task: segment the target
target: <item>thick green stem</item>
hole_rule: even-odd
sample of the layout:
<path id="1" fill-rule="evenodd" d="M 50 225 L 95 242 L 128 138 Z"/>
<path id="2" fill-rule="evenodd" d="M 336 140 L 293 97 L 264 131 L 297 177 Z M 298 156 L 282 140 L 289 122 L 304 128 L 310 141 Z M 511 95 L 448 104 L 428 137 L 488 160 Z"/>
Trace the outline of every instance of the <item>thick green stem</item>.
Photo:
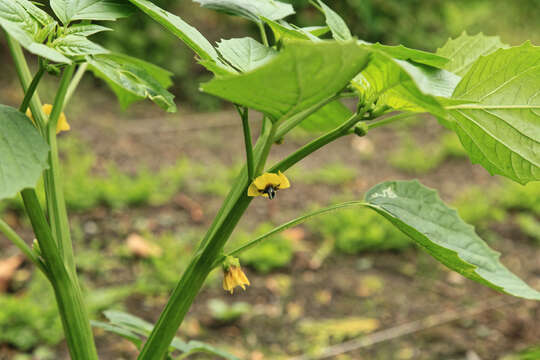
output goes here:
<path id="1" fill-rule="evenodd" d="M 190 263 L 172 294 L 154 329 L 137 359 L 144 360 L 163 359 L 174 336 L 205 280 L 214 267 L 215 262 L 221 255 L 225 244 L 243 215 L 252 199 L 246 195 L 249 183 L 244 169 L 202 242 L 202 246 Z M 285 170 L 321 147 L 340 137 L 348 134 L 348 130 L 357 123 L 364 113 L 355 115 L 336 129 L 324 135 L 303 147 L 283 161 L 272 167 L 269 171 Z M 274 123 L 271 127 L 266 127 L 255 148 L 255 152 L 257 159 L 257 170 L 264 168 L 265 162 L 276 134 L 277 127 Z"/>
<path id="2" fill-rule="evenodd" d="M 41 250 L 55 294 L 65 333 L 71 358 L 79 360 L 98 360 L 97 353 L 94 343 L 92 331 L 83 302 L 81 293 L 76 281 L 67 269 L 60 254 L 34 189 L 26 189 L 21 192 L 26 211 L 29 217 Z"/>
<path id="3" fill-rule="evenodd" d="M 45 67 L 43 67 L 40 61 L 40 65 L 38 71 L 35 75 L 27 90 L 25 91 L 25 95 L 22 103 L 19 109 L 20 112 L 25 113 L 28 108 L 30 104 L 30 102 L 34 94 L 41 79 L 45 72 Z"/>
<path id="4" fill-rule="evenodd" d="M 304 158 L 322 147 L 339 138 L 348 134 L 350 129 L 360 120 L 364 113 L 359 113 L 354 115 L 341 125 L 333 130 L 308 143 L 281 161 L 270 168 L 269 172 L 285 171 Z"/>
<path id="5" fill-rule="evenodd" d="M 163 359 L 171 342 L 196 296 L 213 267 L 214 261 L 221 255 L 223 247 L 253 198 L 247 197 L 247 188 L 250 184 L 247 174 L 248 169 L 244 168 L 239 175 L 236 182 L 202 241 L 198 250 L 178 283 L 151 334 L 137 359 L 148 360 Z M 264 167 L 275 133 L 277 126 L 266 124 L 260 137 L 254 149 L 254 157 L 257 168 Z"/>
<path id="6" fill-rule="evenodd" d="M 47 139 L 50 148 L 49 157 L 49 168 L 45 173 L 45 183 L 47 199 L 47 203 L 52 230 L 58 243 L 60 251 L 70 271 L 75 274 L 75 265 L 70 233 L 69 222 L 64 198 L 62 180 L 56 134 L 57 123 L 64 106 L 64 101 L 69 84 L 74 72 L 75 66 L 70 64 L 64 71 L 54 102 L 47 126 Z"/>
<path id="7" fill-rule="evenodd" d="M 41 270 L 46 274 L 47 273 L 46 269 L 44 265 L 38 256 L 10 226 L 2 220 L 0 218 L 0 231 L 16 246 Z"/>
<path id="8" fill-rule="evenodd" d="M 91 360 L 97 359 L 97 353 L 89 320 L 82 298 L 82 293 L 76 277 L 76 271 L 70 271 L 71 267 L 66 268 L 64 256 L 60 251 L 57 243 L 54 238 L 44 213 L 33 189 L 26 189 L 21 192 L 26 209 L 39 244 L 42 255 L 45 261 L 46 273 L 53 287 L 67 342 L 72 359 Z M 20 45 L 6 33 L 8 43 L 22 87 L 26 92 L 30 87 L 32 77 Z M 48 138 L 47 118 L 42 109 L 38 93 L 35 91 L 30 101 L 30 107 L 37 125 L 43 136 Z M 57 96 L 56 104 L 60 104 L 60 97 Z M 66 70 L 67 77 L 72 70 Z"/>

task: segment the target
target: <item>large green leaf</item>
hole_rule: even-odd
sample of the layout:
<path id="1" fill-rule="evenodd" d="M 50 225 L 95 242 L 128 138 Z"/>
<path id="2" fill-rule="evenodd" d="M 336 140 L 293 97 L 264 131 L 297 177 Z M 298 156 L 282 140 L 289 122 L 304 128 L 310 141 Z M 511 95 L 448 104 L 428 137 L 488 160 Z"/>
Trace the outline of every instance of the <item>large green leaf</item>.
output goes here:
<path id="1" fill-rule="evenodd" d="M 75 56 L 90 55 L 103 54 L 108 53 L 108 50 L 93 42 L 88 39 L 84 36 L 76 35 L 66 35 L 56 39 L 52 42 L 52 46 L 61 53 L 67 56 Z"/>
<path id="2" fill-rule="evenodd" d="M 229 14 L 243 17 L 256 22 L 261 22 L 261 16 L 272 20 L 279 20 L 295 13 L 292 5 L 275 0 L 193 0 L 202 6 L 211 9 Z"/>
<path id="3" fill-rule="evenodd" d="M 470 101 L 475 103 L 449 106 L 449 115 L 444 123 L 450 126 L 458 135 L 473 162 L 481 164 L 492 174 L 500 174 L 523 184 L 540 179 L 540 47 L 533 46 L 528 42 L 521 46 L 508 49 L 501 49 L 487 56 L 478 59 L 456 88 L 452 98 L 457 100 Z"/>
<path id="4" fill-rule="evenodd" d="M 31 188 L 35 187 L 43 171 L 47 168 L 48 146 L 39 133 L 33 125 L 30 119 L 16 109 L 0 104 L 0 199 L 11 198 L 25 188 Z"/>
<path id="5" fill-rule="evenodd" d="M 401 60 L 407 60 L 437 68 L 445 68 L 445 66 L 449 61 L 449 59 L 439 54 L 436 54 L 420 50 L 408 48 L 402 45 L 392 46 L 376 43 L 372 44 L 360 41 L 366 46 L 372 49 L 380 51 L 393 58 Z"/>
<path id="6" fill-rule="evenodd" d="M 326 132 L 335 128 L 343 123 L 353 115 L 352 111 L 338 100 L 336 100 L 326 105 L 302 121 L 299 126 L 308 131 L 319 132 Z"/>
<path id="7" fill-rule="evenodd" d="M 394 181 L 380 184 L 369 190 L 366 195 L 366 201 L 368 206 L 383 216 L 399 229 L 418 243 L 421 247 L 446 266 L 468 278 L 505 293 L 523 298 L 540 300 L 540 292 L 531 288 L 506 268 L 499 261 L 500 254 L 490 249 L 484 241 L 475 233 L 474 228 L 461 220 L 456 211 L 447 207 L 440 199 L 436 192 L 425 187 L 416 181 Z"/>
<path id="8" fill-rule="evenodd" d="M 291 41 L 284 43 L 283 49 L 273 60 L 249 73 L 223 76 L 201 85 L 202 90 L 230 101 L 239 104 L 258 110 L 268 115 L 275 121 L 281 118 L 287 118 L 334 95 L 347 86 L 351 79 L 367 65 L 370 55 L 369 51 L 364 49 L 355 42 L 341 43 L 333 41 L 310 42 L 306 41 Z"/>
<path id="9" fill-rule="evenodd" d="M 0 0 L 0 25 L 5 31 L 25 48 L 32 53 L 43 57 L 55 62 L 64 63 L 71 63 L 71 60 L 52 48 L 40 43 L 38 39 L 43 37 L 42 30 L 51 28 L 48 26 L 42 29 L 40 25 L 40 21 L 47 21 L 44 16 L 36 15 L 42 19 L 40 20 L 35 19 L 26 8 L 35 8 L 34 4 L 29 4 L 21 0 L 14 1 L 12 0 Z M 54 21 L 49 24 L 54 24 Z"/>
<path id="10" fill-rule="evenodd" d="M 63 24 L 67 24 L 75 20 L 115 20 L 119 18 L 129 16 L 132 12 L 133 8 L 124 0 L 50 0 L 50 6 Z"/>
<path id="11" fill-rule="evenodd" d="M 451 60 L 445 64 L 443 68 L 460 76 L 464 76 L 473 64 L 479 57 L 488 55 L 500 48 L 506 48 L 509 46 L 501 42 L 499 36 L 485 36 L 484 34 L 480 33 L 474 36 L 471 36 L 464 32 L 457 38 L 448 40 L 445 45 L 437 50 L 436 54 L 446 57 Z"/>
<path id="12" fill-rule="evenodd" d="M 540 292 L 533 289 L 512 273 L 499 262 L 499 253 L 494 251 L 475 233 L 474 228 L 460 219 L 456 211 L 446 206 L 441 200 L 435 191 L 424 186 L 415 181 L 388 181 L 375 186 L 366 193 L 365 201 L 353 201 L 332 205 L 309 213 L 281 225 L 243 245 L 227 253 L 228 256 L 237 256 L 274 235 L 314 217 L 337 210 L 360 206 L 370 208 L 384 217 L 418 244 L 431 255 L 446 266 L 468 278 L 510 295 L 531 299 L 540 300 Z M 219 266 L 225 257 L 215 261 L 213 266 Z"/>
<path id="13" fill-rule="evenodd" d="M 142 66 L 140 61 L 133 61 L 132 58 L 115 55 L 103 54 L 105 55 L 87 56 L 86 58 L 89 64 L 89 69 L 93 71 L 95 75 L 105 80 L 116 94 L 122 107 L 126 108 L 127 106 L 136 101 L 148 98 L 165 110 L 169 112 L 176 112 L 176 106 L 174 102 L 174 96 L 166 90 L 162 83 L 152 76 L 147 66 Z"/>
<path id="14" fill-rule="evenodd" d="M 332 33 L 333 39 L 340 41 L 348 41 L 352 39 L 352 36 L 350 31 L 344 20 L 334 11 L 323 2 L 320 0 L 316 0 L 324 13 L 326 22 Z"/>
<path id="15" fill-rule="evenodd" d="M 31 16 L 38 21 L 41 25 L 45 26 L 56 22 L 51 16 L 28 0 L 15 0 L 15 2 L 22 6 L 28 13 Z"/>
<path id="16" fill-rule="evenodd" d="M 251 38 L 247 37 L 243 38 L 238 38 L 227 40 L 221 40 L 218 44 L 218 50 L 225 60 L 241 72 L 248 72 L 270 61 L 277 53 L 275 50 L 262 44 Z"/>
<path id="17" fill-rule="evenodd" d="M 188 24 L 179 17 L 164 10 L 147 0 L 129 0 L 137 7 L 153 19 L 162 25 L 182 40 L 200 57 L 207 60 L 214 60 L 218 58 L 218 54 L 210 42 L 195 28 Z"/>
<path id="18" fill-rule="evenodd" d="M 105 316 L 111 323 L 96 322 L 92 322 L 93 326 L 98 327 L 116 334 L 130 341 L 140 348 L 142 342 L 139 336 L 146 337 L 150 334 L 153 329 L 152 324 L 136 316 L 118 311 L 111 310 L 103 312 Z M 193 354 L 200 353 L 204 353 L 221 357 L 230 360 L 239 360 L 237 357 L 225 351 L 203 342 L 197 341 L 190 341 L 186 343 L 176 336 L 172 342 L 170 347 L 170 351 L 178 350 L 182 352 L 181 360 Z"/>
<path id="19" fill-rule="evenodd" d="M 397 59 L 379 51 L 374 56 L 368 67 L 352 80 L 353 86 L 357 89 L 363 98 L 370 102 L 378 99 L 378 104 L 385 104 L 397 110 L 421 112 L 426 111 L 439 116 L 444 116 L 446 112 L 443 106 L 437 99 L 439 97 L 446 98 L 450 97 L 460 79 L 459 77 L 447 71 L 426 65 Z"/>

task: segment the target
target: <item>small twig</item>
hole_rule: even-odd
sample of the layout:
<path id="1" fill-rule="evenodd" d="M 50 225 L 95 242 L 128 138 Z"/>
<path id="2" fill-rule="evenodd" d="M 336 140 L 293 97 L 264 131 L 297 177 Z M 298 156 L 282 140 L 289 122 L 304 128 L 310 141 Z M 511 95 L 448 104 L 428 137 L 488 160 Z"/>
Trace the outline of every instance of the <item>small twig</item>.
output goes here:
<path id="1" fill-rule="evenodd" d="M 414 321 L 383 330 L 333 346 L 325 348 L 320 354 L 312 356 L 308 355 L 302 355 L 290 358 L 290 360 L 314 360 L 325 359 L 370 346 L 424 330 L 458 320 L 462 318 L 472 317 L 486 311 L 514 304 L 523 300 L 516 298 L 508 300 L 505 297 L 497 296 L 486 301 L 482 301 L 483 305 L 477 306 L 467 309 L 462 308 L 456 311 L 450 311 L 439 314 L 427 316 L 426 318 Z"/>

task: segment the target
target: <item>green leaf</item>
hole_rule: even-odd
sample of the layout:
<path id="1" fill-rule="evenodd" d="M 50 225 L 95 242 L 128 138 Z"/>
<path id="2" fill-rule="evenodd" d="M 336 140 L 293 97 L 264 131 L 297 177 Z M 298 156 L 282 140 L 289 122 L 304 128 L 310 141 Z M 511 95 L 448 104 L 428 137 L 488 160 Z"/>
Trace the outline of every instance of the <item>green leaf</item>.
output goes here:
<path id="1" fill-rule="evenodd" d="M 135 333 L 140 335 L 147 336 L 151 332 L 153 328 L 152 324 L 140 318 L 130 314 L 118 311 L 112 310 L 107 310 L 109 311 L 104 311 L 104 315 L 113 325 L 127 329 Z"/>
<path id="2" fill-rule="evenodd" d="M 218 44 L 218 50 L 225 60 L 241 72 L 247 72 L 265 64 L 272 59 L 278 53 L 273 48 L 267 47 L 253 39 L 248 37 L 241 38 L 226 40 L 221 40 Z"/>
<path id="3" fill-rule="evenodd" d="M 499 36 L 485 36 L 484 34 L 480 33 L 474 36 L 471 36 L 464 32 L 457 38 L 448 40 L 445 45 L 437 50 L 436 54 L 449 58 L 450 60 L 443 68 L 460 76 L 464 76 L 479 57 L 488 55 L 500 48 L 506 48 L 509 46 L 501 42 Z"/>
<path id="4" fill-rule="evenodd" d="M 473 163 L 478 163 L 485 167 L 491 174 L 499 174 L 523 184 L 540 179 L 540 47 L 532 46 L 529 42 L 520 46 L 507 49 L 501 49 L 485 57 L 480 57 L 474 64 L 456 88 L 452 98 L 456 100 L 468 100 L 473 103 L 448 106 L 449 114 L 445 121 L 458 135 Z"/>
<path id="5" fill-rule="evenodd" d="M 150 323 L 136 316 L 118 311 L 110 310 L 104 312 L 105 317 L 111 322 L 109 324 L 100 322 L 93 321 L 92 324 L 105 330 L 112 332 L 125 338 L 133 343 L 139 348 L 142 342 L 138 335 L 146 337 L 152 332 L 154 326 Z M 240 360 L 231 354 L 206 343 L 197 341 L 190 341 L 186 343 L 176 336 L 171 343 L 171 351 L 175 349 L 183 353 L 180 359 L 196 353 L 204 353 L 219 356 L 231 360 Z"/>
<path id="6" fill-rule="evenodd" d="M 51 0 L 50 5 L 55 13 L 65 26 L 73 20 L 95 20 L 109 21 L 128 16 L 133 12 L 133 8 L 125 0 Z"/>
<path id="7" fill-rule="evenodd" d="M 415 49 L 408 48 L 402 45 L 394 46 L 385 45 L 378 43 L 371 44 L 363 42 L 362 43 L 371 49 L 380 51 L 393 58 L 401 60 L 407 60 L 437 68 L 445 68 L 445 65 L 449 62 L 448 58 L 441 55 Z"/>
<path id="8" fill-rule="evenodd" d="M 304 31 L 310 33 L 315 36 L 319 37 L 323 35 L 324 35 L 330 31 L 330 28 L 327 26 L 312 26 L 308 27 L 304 27 L 300 29 Z"/>
<path id="9" fill-rule="evenodd" d="M 313 114 L 308 117 L 301 122 L 300 125 L 304 130 L 315 132 L 326 132 L 335 128 L 343 123 L 354 114 L 342 103 L 336 100 L 326 105 Z"/>
<path id="10" fill-rule="evenodd" d="M 0 0 L 0 25 L 5 31 L 25 48 L 32 53 L 58 63 L 71 63 L 71 60 L 55 50 L 37 41 L 37 40 L 42 37 L 39 20 L 34 19 L 20 3 L 20 0 L 15 1 L 9 0 Z M 53 21 L 51 24 L 55 24 Z"/>
<path id="11" fill-rule="evenodd" d="M 133 61 L 128 57 L 124 57 L 116 55 L 104 54 L 105 55 L 88 56 L 86 58 L 89 64 L 89 69 L 93 71 L 95 75 L 105 80 L 116 94 L 122 107 L 125 108 L 136 101 L 148 98 L 165 110 L 169 112 L 176 112 L 176 106 L 174 102 L 174 96 L 167 91 L 160 81 L 153 77 L 147 65 L 143 66 L 144 62 Z"/>
<path id="12" fill-rule="evenodd" d="M 112 29 L 103 26 L 92 24 L 75 24 L 65 29 L 65 35 L 91 36 L 92 35 L 100 32 L 107 31 L 112 31 Z"/>
<path id="13" fill-rule="evenodd" d="M 499 253 L 491 250 L 483 240 L 475 233 L 474 228 L 460 219 L 456 211 L 447 207 L 440 199 L 435 191 L 421 185 L 417 180 L 412 181 L 395 181 L 385 182 L 375 186 L 366 193 L 365 202 L 359 201 L 353 201 L 332 205 L 301 216 L 277 227 L 234 250 L 227 252 L 227 256 L 236 256 L 274 235 L 314 217 L 337 210 L 359 206 L 367 207 L 377 212 L 417 243 L 426 251 L 446 266 L 468 278 L 502 292 L 515 296 L 531 299 L 540 300 L 540 292 L 531 288 L 502 265 L 499 261 Z M 214 266 L 218 266 L 223 262 L 223 258 L 214 261 Z"/>
<path id="14" fill-rule="evenodd" d="M 46 26 L 56 22 L 51 16 L 28 0 L 15 0 L 15 2 L 22 6 L 28 13 L 31 16 L 38 21 L 41 25 Z"/>
<path id="15" fill-rule="evenodd" d="M 352 84 L 369 103 L 378 99 L 378 104 L 385 104 L 397 110 L 421 112 L 427 111 L 438 116 L 446 116 L 446 111 L 437 99 L 438 97 L 449 98 L 454 90 L 460 78 L 450 72 L 421 64 L 414 64 L 406 61 L 393 58 L 383 53 L 376 53 L 366 69 L 353 79 Z"/>
<path id="16" fill-rule="evenodd" d="M 300 30 L 301 29 L 296 29 L 289 24 L 285 22 L 277 22 L 264 17 L 260 17 L 271 29 L 274 35 L 275 41 L 278 42 L 284 40 L 310 40 L 310 38 L 305 32 Z"/>
<path id="17" fill-rule="evenodd" d="M 23 189 L 35 187 L 43 171 L 48 168 L 47 162 L 48 152 L 48 147 L 46 143 L 32 123 L 26 116 L 14 108 L 3 105 L 0 106 L 0 199 L 10 198 L 14 196 Z"/>
<path id="18" fill-rule="evenodd" d="M 186 358 L 192 354 L 201 353 L 218 356 L 225 359 L 230 360 L 240 360 L 239 358 L 225 351 L 215 347 L 207 343 L 199 341 L 192 341 L 187 342 L 187 347 L 184 347 L 184 349 L 175 347 L 175 341 L 171 344 L 173 348 L 177 348 L 185 353 L 177 359 L 182 359 Z"/>
<path id="19" fill-rule="evenodd" d="M 195 28 L 184 22 L 181 18 L 162 9 L 147 0 L 129 0 L 137 7 L 153 19 L 162 25 L 182 40 L 199 56 L 203 59 L 210 60 L 214 60 L 218 58 L 218 54 L 209 41 Z"/>
<path id="20" fill-rule="evenodd" d="M 334 39 L 340 41 L 348 41 L 352 39 L 352 36 L 350 31 L 344 20 L 334 11 L 320 0 L 317 0 L 325 16 L 326 22 L 332 33 Z"/>
<path id="21" fill-rule="evenodd" d="M 75 56 L 90 55 L 103 54 L 108 53 L 108 50 L 93 42 L 88 39 L 84 36 L 76 35 L 66 35 L 56 39 L 52 42 L 52 46 L 61 53 L 67 56 Z"/>
<path id="22" fill-rule="evenodd" d="M 18 28 L 32 39 L 37 33 L 39 29 L 39 22 L 30 15 L 23 6 L 22 7 L 19 3 L 12 0 L 0 0 L 0 20 L 3 27 L 5 23 L 9 23 L 13 26 Z M 7 28 L 6 31 L 9 32 Z"/>
<path id="23" fill-rule="evenodd" d="M 333 41 L 310 42 L 304 41 L 289 41 L 284 44 L 283 49 L 273 60 L 258 68 L 248 73 L 243 74 L 222 76 L 202 85 L 202 90 L 206 92 L 223 98 L 232 102 L 258 110 L 268 115 L 275 121 L 281 118 L 287 118 L 336 94 L 346 87 L 352 78 L 368 64 L 370 52 L 362 48 L 354 42 L 340 43 Z"/>
<path id="24" fill-rule="evenodd" d="M 174 75 L 173 73 L 156 65 L 134 57 L 119 53 L 107 53 L 107 58 L 111 59 L 119 63 L 128 64 L 133 66 L 142 68 L 165 88 L 169 88 L 173 83 L 172 78 Z"/>
<path id="25" fill-rule="evenodd" d="M 142 345 L 142 341 L 137 334 L 129 330 L 122 327 L 98 321 L 93 321 L 92 319 L 91 324 L 94 327 L 100 328 L 106 331 L 111 332 L 122 337 L 131 342 L 138 348 Z"/>
<path id="26" fill-rule="evenodd" d="M 368 191 L 366 195 L 367 206 L 383 216 L 404 233 L 408 235 L 425 250 L 439 261 L 451 269 L 468 278 L 502 292 L 523 298 L 540 300 L 540 292 L 531 288 L 506 268 L 499 261 L 500 254 L 490 249 L 484 241 L 475 233 L 474 228 L 461 220 L 456 211 L 447 207 L 438 196 L 436 191 L 426 188 L 417 181 L 393 181 L 377 185 Z"/>
<path id="27" fill-rule="evenodd" d="M 258 23 L 262 21 L 261 16 L 272 20 L 279 20 L 295 13 L 292 5 L 275 0 L 193 0 L 203 7 L 229 14 L 243 17 Z"/>

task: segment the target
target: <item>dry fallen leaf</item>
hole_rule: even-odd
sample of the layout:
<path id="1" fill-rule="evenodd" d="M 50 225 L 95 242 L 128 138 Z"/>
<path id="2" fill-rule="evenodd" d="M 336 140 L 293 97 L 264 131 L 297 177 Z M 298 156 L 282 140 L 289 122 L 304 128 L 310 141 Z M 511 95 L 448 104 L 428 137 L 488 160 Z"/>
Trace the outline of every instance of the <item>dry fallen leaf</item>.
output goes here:
<path id="1" fill-rule="evenodd" d="M 126 241 L 128 249 L 132 255 L 142 258 L 159 257 L 162 253 L 162 249 L 157 245 L 149 242 L 139 235 L 137 234 L 132 234 L 128 236 Z"/>
<path id="2" fill-rule="evenodd" d="M 21 255 L 16 255 L 6 259 L 0 260 L 0 294 L 6 291 L 10 282 L 19 266 L 23 263 L 24 259 Z"/>

